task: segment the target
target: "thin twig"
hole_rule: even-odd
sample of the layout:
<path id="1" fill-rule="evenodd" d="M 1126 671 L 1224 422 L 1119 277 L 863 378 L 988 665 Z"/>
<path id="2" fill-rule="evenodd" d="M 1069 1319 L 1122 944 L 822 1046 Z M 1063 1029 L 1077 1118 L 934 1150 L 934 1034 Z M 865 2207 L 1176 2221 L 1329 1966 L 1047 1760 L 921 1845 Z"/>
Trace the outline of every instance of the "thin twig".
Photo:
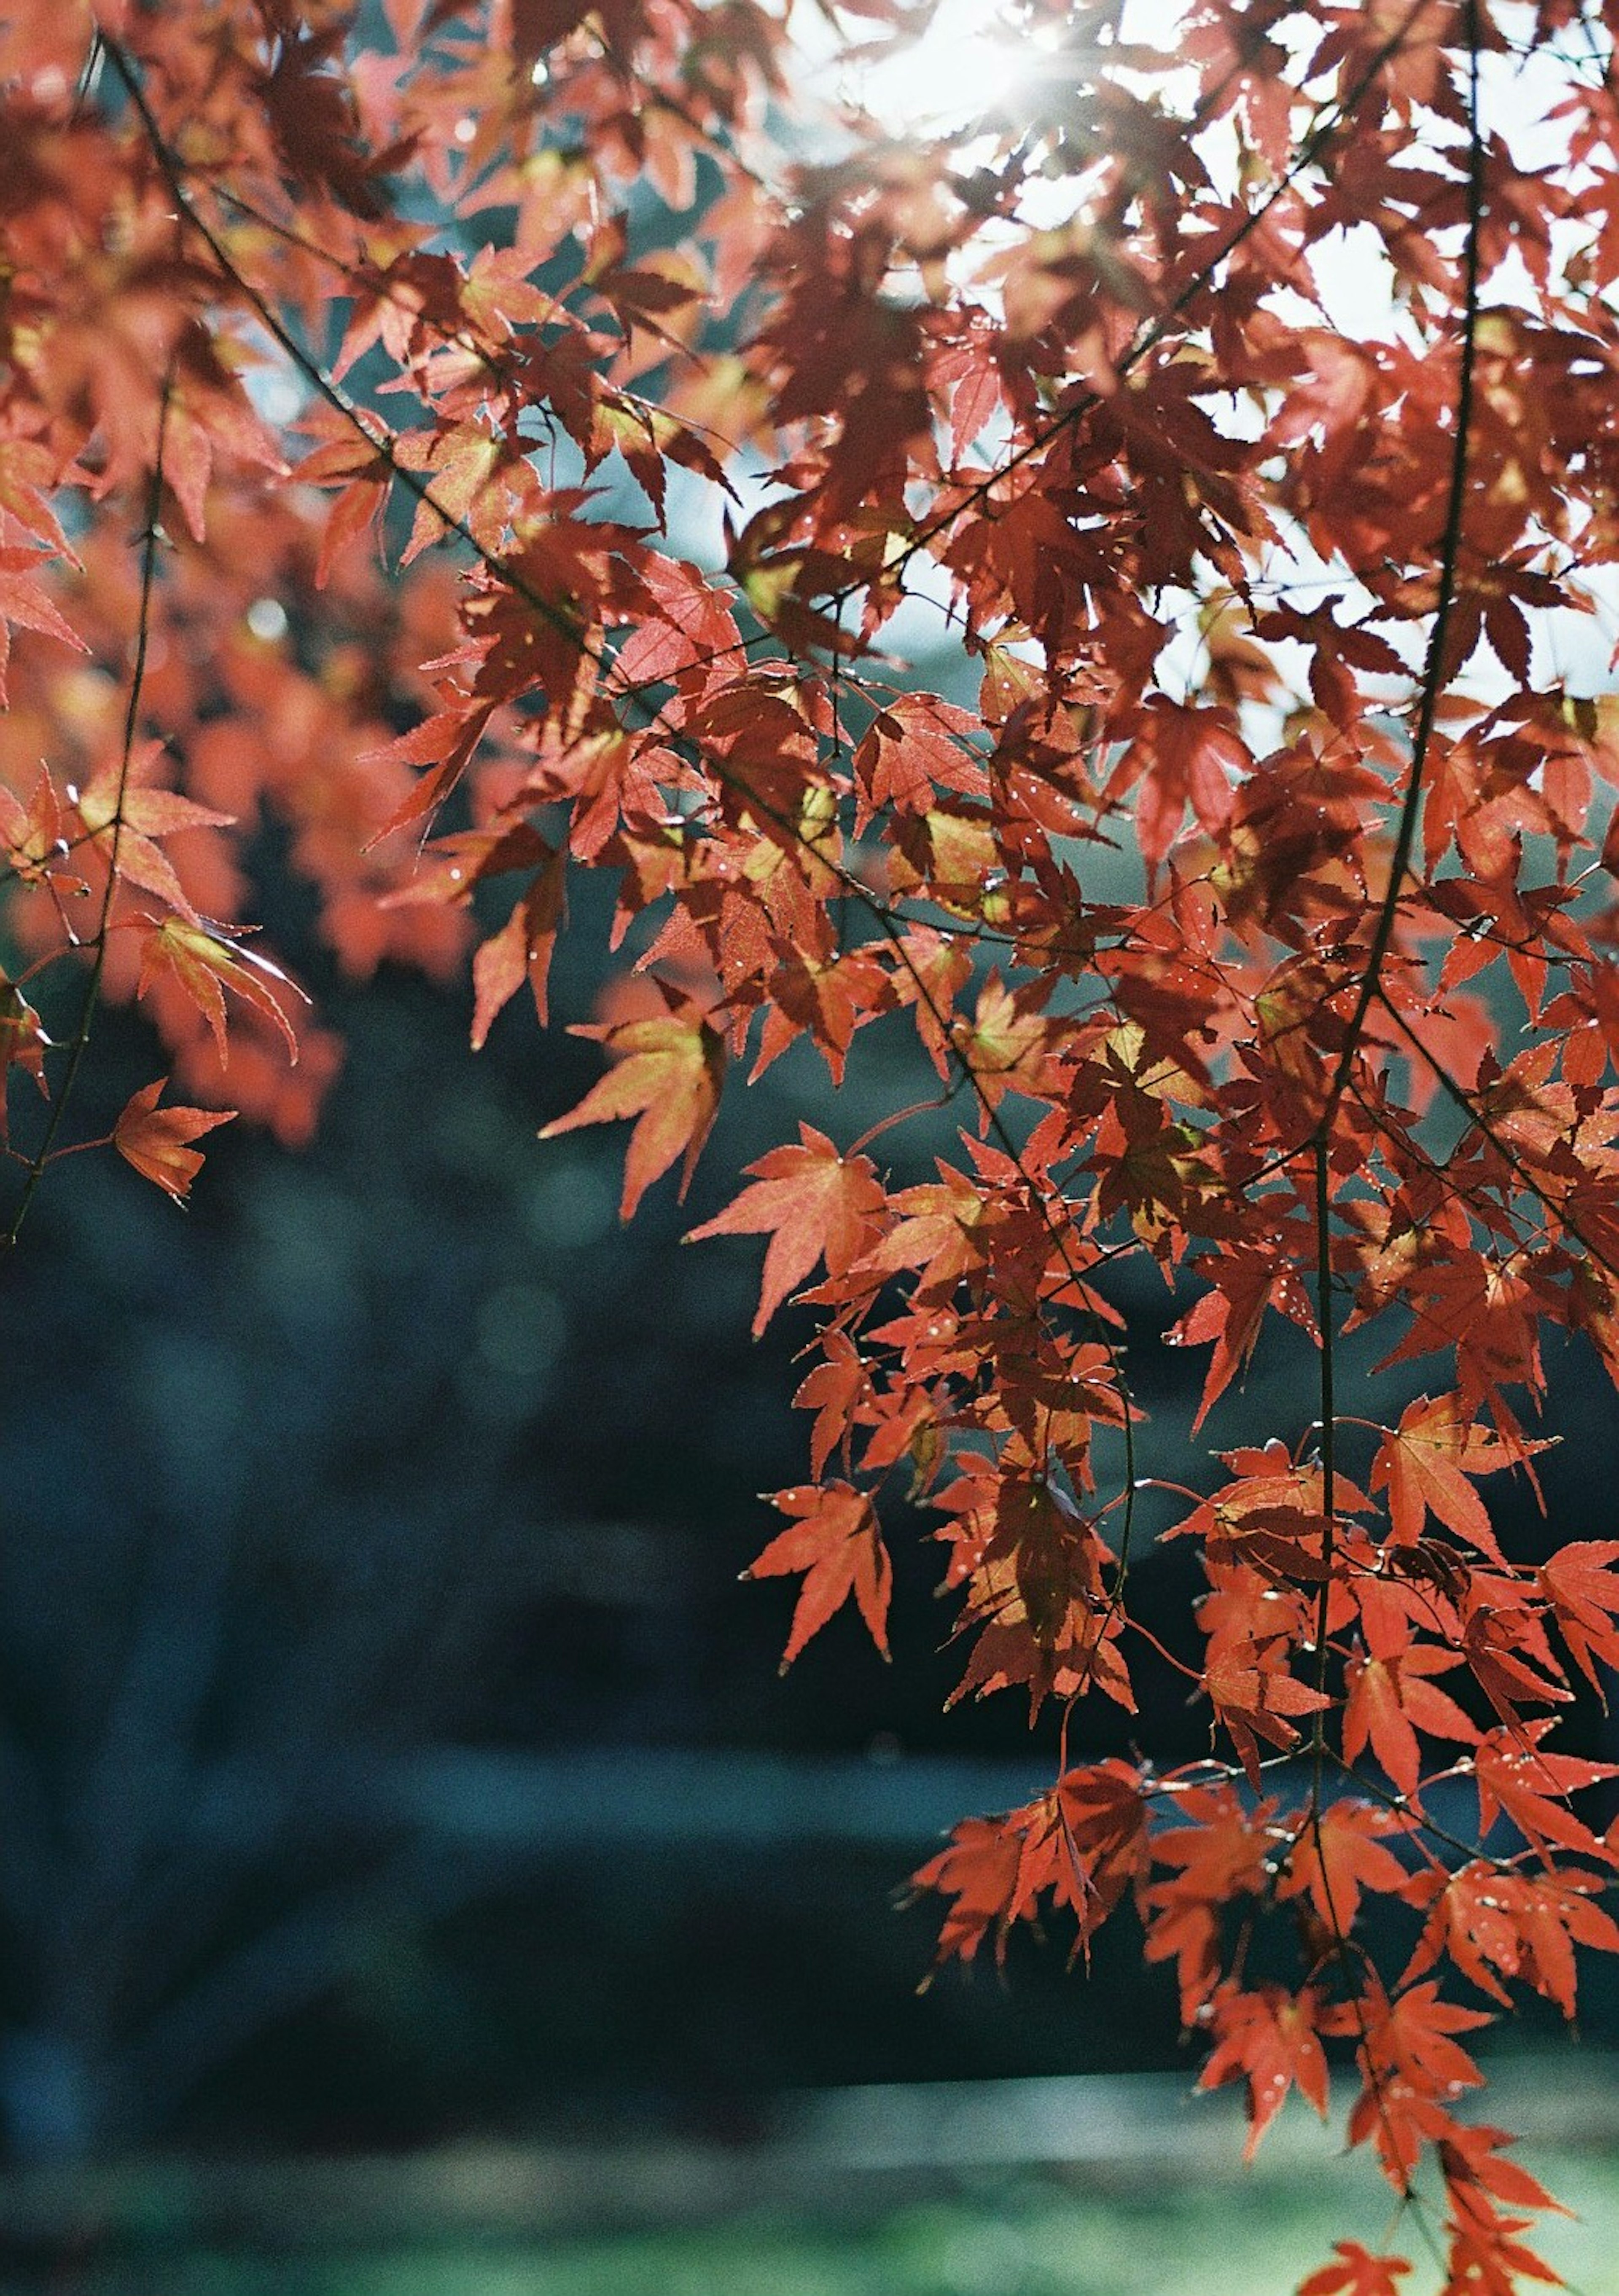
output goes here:
<path id="1" fill-rule="evenodd" d="M 148 484 L 142 546 L 138 615 L 114 804 L 106 855 L 106 876 L 94 931 L 89 942 L 90 966 L 78 1021 L 69 1043 L 67 1062 L 37 1150 L 29 1163 L 20 1197 L 0 1247 L 13 1248 L 56 1144 L 86 1053 L 103 980 L 113 907 L 120 881 L 119 865 L 127 797 L 139 721 L 149 647 L 158 553 L 162 538 L 159 522 L 168 419 L 175 378 L 172 360 L 165 373 L 159 399 L 155 450 Z"/>
<path id="2" fill-rule="evenodd" d="M 1318 1131 L 1325 1139 L 1350 1077 L 1371 1004 L 1378 994 L 1382 969 L 1392 940 L 1420 811 L 1423 781 L 1439 703 L 1448 684 L 1446 660 L 1462 545 L 1475 395 L 1484 192 L 1484 148 L 1480 128 L 1478 98 L 1480 34 L 1477 0 L 1467 0 L 1468 158 L 1463 303 L 1459 373 L 1448 495 L 1439 555 L 1438 585 L 1412 743 L 1410 770 L 1400 813 L 1389 874 L 1354 1006 L 1327 1093 Z"/>

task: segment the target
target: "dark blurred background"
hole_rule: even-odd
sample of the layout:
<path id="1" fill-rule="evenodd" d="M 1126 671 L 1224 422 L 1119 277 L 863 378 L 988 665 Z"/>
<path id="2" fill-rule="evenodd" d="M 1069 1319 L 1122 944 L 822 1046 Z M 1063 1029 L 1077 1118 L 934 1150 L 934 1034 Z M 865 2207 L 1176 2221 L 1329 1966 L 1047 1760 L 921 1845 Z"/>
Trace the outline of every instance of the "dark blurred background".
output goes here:
<path id="1" fill-rule="evenodd" d="M 1055 1717 L 1032 1734 L 1016 1699 L 942 1711 L 959 1671 L 922 1519 L 896 1521 L 895 1665 L 883 1666 L 852 1616 L 840 1617 L 778 1678 L 794 1583 L 736 1583 L 774 1526 L 757 1495 L 804 1477 L 805 1423 L 789 1407 L 808 1320 L 790 1311 L 750 1343 L 759 1246 L 677 1240 L 734 1194 L 738 1169 L 806 1114 L 846 1143 L 881 1107 L 928 1090 L 879 1034 L 841 1100 L 790 1057 L 731 1099 L 683 1209 L 666 1181 L 627 1231 L 617 1223 L 622 1131 L 535 1138 L 598 1072 L 598 1050 L 511 1008 L 478 1059 L 465 1050 L 466 1004 L 399 972 L 354 992 L 298 952 L 348 1049 L 314 1144 L 296 1156 L 239 1126 L 217 1136 L 186 1215 L 107 1154 L 53 1171 L 4 1279 L 6 1393 L 0 1435 L 7 1534 L 0 1551 L 1 2128 L 12 2162 L 78 2164 L 157 2145 L 230 2152 L 371 2150 L 585 2127 L 742 2131 L 773 2093 L 803 2086 L 1167 2066 L 1182 2062 L 1170 1986 L 1141 1969 L 1128 1914 L 1104 1933 L 1090 1974 L 1066 1972 L 1067 1939 L 1018 1940 L 1005 1973 L 946 1972 L 925 1991 L 936 1917 L 893 1898 L 954 1817 L 1022 1800 L 1053 1774 Z M 1200 1365 L 1158 1341 L 1176 1309 L 1154 1276 L 1124 1278 L 1133 1381 L 1151 1412 L 1154 1472 L 1208 1483 L 1183 1434 Z M 1542 1462 L 1549 1503 L 1570 1535 L 1597 1536 L 1587 1469 L 1606 1450 L 1613 1402 L 1572 1356 L 1552 1365 L 1562 1445 Z M 1186 1759 L 1207 1749 L 1206 1723 L 1173 1674 L 1143 1667 L 1137 1722 L 1105 1710 L 1078 1750 Z M 1278 1331 L 1209 1439 L 1296 1435 L 1312 1416 L 1307 1355 Z M 87 1128 L 158 1070 L 139 1018 L 109 1014 L 85 1086 Z M 589 1017 L 603 970 L 604 924 L 585 887 L 558 964 L 559 1021 Z M 1149 1561 L 1137 1582 L 1149 1619 L 1179 1643 L 1196 1583 L 1178 1547 Z M 922 1174 L 960 1117 L 950 1111 L 884 1138 L 897 1175 Z M 1503 1516 L 1523 1552 L 1544 1536 L 1526 1490 Z M 1385 1419 L 1424 1383 L 1419 1365 L 1376 1402 Z M 1588 1989 L 1590 2030 L 1612 2024 L 1611 1994 Z M 1605 1726 L 1593 1707 L 1568 1742 L 1597 1750 Z"/>
<path id="2" fill-rule="evenodd" d="M 736 1584 L 773 1526 L 757 1495 L 804 1476 L 804 1424 L 789 1409 L 801 1320 L 748 1341 L 758 1252 L 747 1243 L 677 1247 L 798 1104 L 789 1063 L 731 1109 L 684 1210 L 666 1185 L 627 1231 L 616 1218 L 623 1133 L 537 1142 L 538 1126 L 575 1102 L 601 1065 L 597 1049 L 510 1014 L 479 1059 L 466 1051 L 464 1002 L 399 972 L 353 993 L 306 963 L 349 1048 L 313 1146 L 298 1155 L 233 1127 L 184 1215 L 108 1154 L 54 1171 L 5 1276 L 8 1378 L 0 1446 L 9 1533 L 0 1552 L 3 1977 L 0 2113 L 13 2161 L 79 2161 L 159 2141 L 258 2147 L 405 2144 L 568 2116 L 732 2116 L 781 2085 L 1111 2059 L 1119 2046 L 1113 1995 L 1053 1990 L 1039 2015 L 993 1983 L 915 1992 L 929 1964 L 930 1920 L 895 1915 L 890 1894 L 955 1816 L 1024 1795 L 1050 1773 L 1019 1710 L 940 1722 L 953 1670 L 920 1539 L 901 1538 L 901 1663 L 886 1669 L 853 1624 L 838 1620 L 784 1682 L 776 1672 L 793 1590 Z M 86 1077 L 84 1123 L 97 1129 L 155 1065 L 143 1022 L 112 1013 Z M 603 940 L 585 893 L 557 981 L 564 1019 L 589 1016 Z M 844 1133 L 861 1110 L 818 1107 Z"/>

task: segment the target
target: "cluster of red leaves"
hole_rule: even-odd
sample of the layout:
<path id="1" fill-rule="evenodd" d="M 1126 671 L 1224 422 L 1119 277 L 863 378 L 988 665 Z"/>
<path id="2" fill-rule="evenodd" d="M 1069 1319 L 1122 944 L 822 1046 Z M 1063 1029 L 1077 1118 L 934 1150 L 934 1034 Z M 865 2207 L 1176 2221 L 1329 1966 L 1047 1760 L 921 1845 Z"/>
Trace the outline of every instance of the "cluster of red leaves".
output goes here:
<path id="1" fill-rule="evenodd" d="M 794 165 L 771 138 L 790 101 L 788 27 L 759 0 L 308 0 L 25 4 L 0 21 L 0 840 L 11 883 L 5 1060 L 54 1093 L 11 1232 L 51 1160 L 101 990 L 143 996 L 188 1086 L 303 1133 L 336 1050 L 243 933 L 243 840 L 274 818 L 350 971 L 402 955 L 442 971 L 474 942 L 475 1043 L 526 987 L 541 1015 L 570 868 L 610 872 L 642 981 L 598 1027 L 606 1071 L 557 1129 L 630 1119 L 624 1208 L 703 1148 L 733 1067 L 812 1046 L 837 1084 L 874 1021 L 914 1044 L 967 1116 L 960 1153 L 919 1184 L 805 1126 L 699 1234 L 767 1237 L 757 1330 L 793 1295 L 816 1311 L 810 1469 L 754 1575 L 802 1574 L 788 1660 L 850 1598 L 885 1649 L 890 1575 L 878 1494 L 896 1471 L 936 1513 L 966 1654 L 961 1693 L 1013 1689 L 1063 1710 L 1060 1776 L 1025 1809 L 966 1823 L 917 1880 L 944 1897 L 946 1956 L 1059 1907 L 1084 1943 L 1128 1899 L 1208 2050 L 1203 2082 L 1246 2081 L 1255 2143 L 1293 2087 L 1326 2110 L 1329 2045 L 1356 2066 L 1349 2131 L 1412 2202 L 1438 2177 L 1456 2292 L 1550 2276 L 1521 2238 L 1547 2196 L 1456 2103 L 1480 2078 L 1462 2039 L 1526 1987 L 1574 2013 L 1577 1947 L 1619 1948 L 1602 1905 L 1619 1850 L 1574 1805 L 1612 1770 L 1549 1743 L 1558 1713 L 1619 1662 L 1619 1540 L 1566 1544 L 1536 1568 L 1502 1550 L 1478 1483 L 1532 1465 L 1544 1329 L 1576 1332 L 1619 1377 L 1619 726 L 1595 678 L 1558 674 L 1572 614 L 1602 617 L 1619 540 L 1613 396 L 1619 375 L 1619 100 L 1612 14 L 1559 0 L 1182 0 L 1160 51 L 1128 36 L 1114 0 L 1012 0 L 1039 65 L 1006 119 L 907 144 L 851 119 Z M 1182 1294 L 1174 1340 L 1209 1350 L 1198 1425 L 1280 1319 L 1318 1370 L 1315 1424 L 1223 1456 L 1223 1476 L 1165 1535 L 1196 1542 L 1206 1580 L 1180 1664 L 1208 1710 L 1210 1757 L 1180 1772 L 1067 1757 L 1092 1695 L 1132 1711 L 1141 1433 L 1108 1271 L 1132 1254 Z M 976 707 L 917 689 L 880 646 L 905 600 L 930 600 L 978 668 Z M 208 1118 L 147 1087 L 113 1136 L 137 1169 L 183 1196 Z M 1333 1379 L 1343 1332 L 1378 1321 L 1396 1383 L 1381 1423 L 1341 1413 Z M 1346 2242 L 1307 2296 L 1378 2296 L 1409 2267 Z M 1381 1898 L 1418 1939 L 1403 1969 L 1378 1967 L 1362 1917 Z M 920 29 L 896 0 L 859 0 L 858 36 L 879 48 Z M 1292 1939 L 1294 1981 L 1244 1976 L 1260 1923 Z M 1363 326 L 1344 321 L 1346 247 L 1370 298 Z"/>

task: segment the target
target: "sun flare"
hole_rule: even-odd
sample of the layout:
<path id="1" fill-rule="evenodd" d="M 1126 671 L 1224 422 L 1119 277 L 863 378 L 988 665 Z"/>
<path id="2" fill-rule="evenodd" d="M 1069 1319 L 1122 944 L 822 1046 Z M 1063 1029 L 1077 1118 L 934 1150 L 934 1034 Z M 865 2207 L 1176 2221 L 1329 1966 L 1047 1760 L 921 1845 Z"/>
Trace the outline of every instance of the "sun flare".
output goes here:
<path id="1" fill-rule="evenodd" d="M 1035 40 L 1009 22 L 1006 11 L 993 0 L 942 0 L 922 32 L 852 61 L 845 93 L 862 111 L 899 135 L 954 131 L 1013 108 L 1018 93 L 1040 67 Z"/>

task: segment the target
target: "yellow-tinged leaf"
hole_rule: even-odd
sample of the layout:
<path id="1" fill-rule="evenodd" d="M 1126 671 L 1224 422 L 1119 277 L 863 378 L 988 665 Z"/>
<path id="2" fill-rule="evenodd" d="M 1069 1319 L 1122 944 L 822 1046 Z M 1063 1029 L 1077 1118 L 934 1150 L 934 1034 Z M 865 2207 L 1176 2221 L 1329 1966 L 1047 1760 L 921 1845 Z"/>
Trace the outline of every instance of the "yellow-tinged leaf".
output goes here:
<path id="1" fill-rule="evenodd" d="M 303 992 L 270 960 L 198 922 L 171 914 L 144 938 L 139 988 L 143 992 L 153 976 L 166 973 L 174 980 L 208 1021 L 222 1061 L 227 1057 L 226 1035 L 227 1015 L 223 991 L 227 987 L 270 1023 L 285 1045 L 290 1062 L 297 1063 L 298 1044 L 282 999 L 303 996 Z"/>

